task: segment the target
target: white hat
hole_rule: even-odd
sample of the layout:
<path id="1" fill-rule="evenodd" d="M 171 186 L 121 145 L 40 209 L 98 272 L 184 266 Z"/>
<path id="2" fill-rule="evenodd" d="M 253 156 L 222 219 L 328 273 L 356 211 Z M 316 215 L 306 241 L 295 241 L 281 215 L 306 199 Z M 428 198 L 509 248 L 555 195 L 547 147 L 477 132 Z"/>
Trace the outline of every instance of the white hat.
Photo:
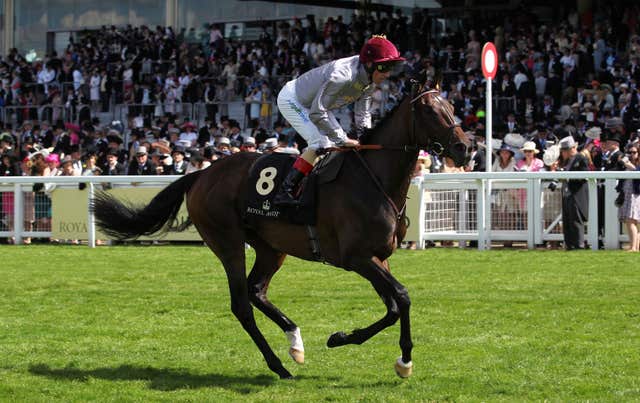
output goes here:
<path id="1" fill-rule="evenodd" d="M 532 141 L 526 141 L 523 146 L 522 145 L 521 151 L 532 151 L 537 154 L 540 151 L 536 148 L 536 144 Z"/>
<path id="2" fill-rule="evenodd" d="M 243 145 L 256 145 L 256 141 L 254 137 L 246 137 L 243 142 Z"/>
<path id="3" fill-rule="evenodd" d="M 559 146 L 561 150 L 565 150 L 573 148 L 573 147 L 577 146 L 577 144 L 574 139 L 573 136 L 567 136 L 563 138 L 559 141 Z"/>
<path id="4" fill-rule="evenodd" d="M 219 145 L 221 144 L 230 145 L 230 139 L 227 137 L 220 137 L 219 139 L 218 137 L 217 144 Z"/>
<path id="5" fill-rule="evenodd" d="M 556 162 L 558 159 L 560 155 L 560 149 L 558 145 L 553 145 L 549 147 L 544 151 L 543 158 L 542 158 L 545 165 L 549 166 Z"/>
<path id="6" fill-rule="evenodd" d="M 136 155 L 144 155 L 148 154 L 148 150 L 147 150 L 146 146 L 139 146 L 137 152 L 136 150 Z"/>
<path id="7" fill-rule="evenodd" d="M 269 149 L 271 148 L 275 148 L 278 146 L 278 142 L 277 138 L 273 137 L 265 140 L 264 144 L 265 148 Z"/>
<path id="8" fill-rule="evenodd" d="M 504 138 L 504 142 L 509 145 L 513 147 L 519 148 L 523 146 L 526 140 L 521 134 L 517 133 L 507 133 Z"/>
<path id="9" fill-rule="evenodd" d="M 585 134 L 586 137 L 592 139 L 600 139 L 601 131 L 602 131 L 600 127 L 594 126 L 586 131 Z"/>

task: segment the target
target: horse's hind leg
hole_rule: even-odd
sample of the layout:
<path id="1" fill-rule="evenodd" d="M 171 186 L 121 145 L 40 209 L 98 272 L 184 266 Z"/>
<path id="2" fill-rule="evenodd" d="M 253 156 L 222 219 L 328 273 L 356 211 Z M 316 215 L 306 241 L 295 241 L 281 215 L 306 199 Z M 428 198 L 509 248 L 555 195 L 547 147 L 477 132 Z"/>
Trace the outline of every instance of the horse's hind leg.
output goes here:
<path id="1" fill-rule="evenodd" d="M 411 354 L 413 345 L 411 340 L 409 310 L 410 302 L 408 290 L 392 276 L 386 267 L 378 263 L 378 259 L 360 259 L 349 265 L 349 269 L 368 279 L 387 307 L 387 312 L 384 317 L 366 328 L 355 330 L 349 334 L 338 332 L 331 335 L 327 342 L 328 347 L 335 347 L 350 344 L 362 344 L 385 328 L 390 326 L 400 319 L 401 325 L 400 345 L 402 352 L 402 357 L 396 362 L 396 371 L 402 378 L 411 375 Z"/>
<path id="2" fill-rule="evenodd" d="M 249 298 L 245 267 L 245 261 L 244 242 L 241 237 L 235 237 L 228 232 L 222 237 L 216 237 L 215 241 L 203 234 L 203 237 L 209 246 L 221 261 L 225 269 L 227 275 L 231 300 L 231 307 L 232 311 L 246 331 L 260 350 L 269 368 L 281 378 L 292 378 L 292 376 L 284 367 L 269 345 L 257 326 Z M 234 238 L 236 242 L 232 241 Z"/>
<path id="3" fill-rule="evenodd" d="M 287 254 L 277 251 L 261 240 L 257 239 L 250 243 L 254 247 L 256 254 L 256 260 L 248 278 L 249 297 L 254 306 L 260 310 L 283 330 L 286 334 L 289 340 L 290 344 L 289 354 L 296 363 L 300 364 L 304 363 L 304 348 L 299 329 L 296 324 L 285 315 L 275 306 L 270 301 L 267 296 L 268 287 L 273 276 L 281 266 Z"/>

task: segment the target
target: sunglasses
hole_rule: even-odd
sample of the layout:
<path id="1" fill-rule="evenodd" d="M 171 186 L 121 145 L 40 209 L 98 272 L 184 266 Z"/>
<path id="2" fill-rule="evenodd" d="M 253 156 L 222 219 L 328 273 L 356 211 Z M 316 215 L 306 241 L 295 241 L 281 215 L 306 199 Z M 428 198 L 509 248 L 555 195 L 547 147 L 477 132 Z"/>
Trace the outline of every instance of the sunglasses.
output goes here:
<path id="1" fill-rule="evenodd" d="M 395 63 L 378 63 L 375 68 L 377 71 L 381 73 L 385 73 L 393 71 L 395 69 L 396 65 Z"/>

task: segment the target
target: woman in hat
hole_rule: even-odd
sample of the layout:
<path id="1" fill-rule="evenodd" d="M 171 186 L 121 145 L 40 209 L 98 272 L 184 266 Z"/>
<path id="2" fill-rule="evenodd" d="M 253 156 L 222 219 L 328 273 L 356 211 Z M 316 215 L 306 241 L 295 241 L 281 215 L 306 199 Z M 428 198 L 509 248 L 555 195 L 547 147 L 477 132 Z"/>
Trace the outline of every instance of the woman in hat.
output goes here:
<path id="1" fill-rule="evenodd" d="M 274 199 L 277 204 L 296 204 L 295 189 L 300 181 L 311 172 L 316 160 L 316 150 L 336 144 L 342 146 L 357 146 L 359 141 L 348 138 L 346 133 L 335 118 L 332 111 L 342 107 L 355 103 L 355 127 L 359 129 L 371 126 L 370 100 L 375 87 L 387 79 L 398 64 L 405 60 L 393 44 L 385 36 L 375 35 L 361 48 L 360 54 L 336 60 L 311 70 L 286 84 L 279 93 L 277 101 L 280 112 L 297 132 L 307 141 L 308 147 L 296 161 Z"/>
<path id="2" fill-rule="evenodd" d="M 640 215 L 640 179 L 628 179 L 623 181 L 622 190 L 623 193 L 622 202 L 619 206 L 618 217 L 625 225 L 629 236 L 629 247 L 628 251 L 632 252 L 636 252 L 640 251 L 640 237 L 639 233 Z M 626 156 L 622 158 L 623 163 L 628 171 L 640 171 L 640 147 L 637 142 L 628 147 Z"/>
<path id="3" fill-rule="evenodd" d="M 524 158 L 516 163 L 516 170 L 523 172 L 538 172 L 545 166 L 542 160 L 536 157 L 539 151 L 533 141 L 527 141 L 520 150 L 523 152 Z"/>
<path id="4" fill-rule="evenodd" d="M 492 166 L 492 172 L 514 172 L 516 169 L 516 163 L 514 157 L 515 153 L 513 149 L 507 144 L 503 142 L 500 148 L 499 148 L 497 157 L 494 162 Z"/>
<path id="5" fill-rule="evenodd" d="M 495 204 L 496 210 L 494 228 L 502 230 L 513 230 L 518 228 L 513 224 L 517 222 L 519 209 L 519 195 L 517 189 L 501 189 L 495 191 Z M 498 151 L 497 157 L 492 166 L 492 172 L 516 172 L 515 152 L 511 146 L 503 142 Z M 508 241 L 504 243 L 504 247 L 512 247 L 512 242 Z"/>
<path id="6" fill-rule="evenodd" d="M 21 176 L 21 171 L 18 163 L 16 154 L 11 150 L 7 150 L 2 154 L 0 164 L 0 176 Z M 1 211 L 5 221 L 7 230 L 13 228 L 14 206 L 14 192 L 1 192 Z"/>

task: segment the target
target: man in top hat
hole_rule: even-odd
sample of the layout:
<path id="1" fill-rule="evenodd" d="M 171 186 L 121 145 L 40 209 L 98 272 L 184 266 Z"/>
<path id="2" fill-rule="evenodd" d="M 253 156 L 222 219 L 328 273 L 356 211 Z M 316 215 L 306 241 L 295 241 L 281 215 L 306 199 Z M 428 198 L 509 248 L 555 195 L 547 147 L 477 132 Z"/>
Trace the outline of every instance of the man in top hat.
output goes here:
<path id="1" fill-rule="evenodd" d="M 181 175 L 185 174 L 188 164 L 185 160 L 185 148 L 181 146 L 176 146 L 172 152 L 173 162 L 173 168 L 172 170 L 174 175 Z"/>
<path id="2" fill-rule="evenodd" d="M 14 139 L 12 135 L 8 132 L 4 132 L 0 134 L 0 154 L 12 149 L 14 144 Z"/>
<path id="3" fill-rule="evenodd" d="M 147 150 L 145 146 L 139 146 L 134 158 L 131 162 L 129 166 L 127 174 L 130 175 L 157 175 L 157 166 L 153 162 L 148 159 L 148 154 Z"/>
<path id="4" fill-rule="evenodd" d="M 230 133 L 228 137 L 230 141 L 231 145 L 239 147 L 244 142 L 244 138 L 242 135 L 240 126 L 238 122 L 234 120 L 235 121 L 231 121 L 230 126 Z"/>
<path id="5" fill-rule="evenodd" d="M 125 166 L 118 160 L 121 151 L 116 148 L 110 148 L 106 154 L 106 162 L 103 166 L 104 175 L 110 175 L 108 176 L 119 175 L 124 175 L 126 172 Z"/>
<path id="6" fill-rule="evenodd" d="M 563 232 L 565 248 L 567 250 L 584 249 L 584 224 L 588 219 L 588 192 L 587 181 L 582 179 L 574 179 L 572 180 L 564 181 L 562 187 L 562 212 Z M 561 166 L 559 168 L 564 171 L 589 171 L 587 159 L 577 151 L 577 143 L 571 135 L 560 139 Z"/>
<path id="7" fill-rule="evenodd" d="M 625 165 L 621 160 L 624 155 L 620 148 L 621 142 L 622 142 L 620 133 L 615 131 L 606 131 L 605 143 L 603 159 L 604 160 L 603 169 L 605 171 L 625 171 Z"/>

